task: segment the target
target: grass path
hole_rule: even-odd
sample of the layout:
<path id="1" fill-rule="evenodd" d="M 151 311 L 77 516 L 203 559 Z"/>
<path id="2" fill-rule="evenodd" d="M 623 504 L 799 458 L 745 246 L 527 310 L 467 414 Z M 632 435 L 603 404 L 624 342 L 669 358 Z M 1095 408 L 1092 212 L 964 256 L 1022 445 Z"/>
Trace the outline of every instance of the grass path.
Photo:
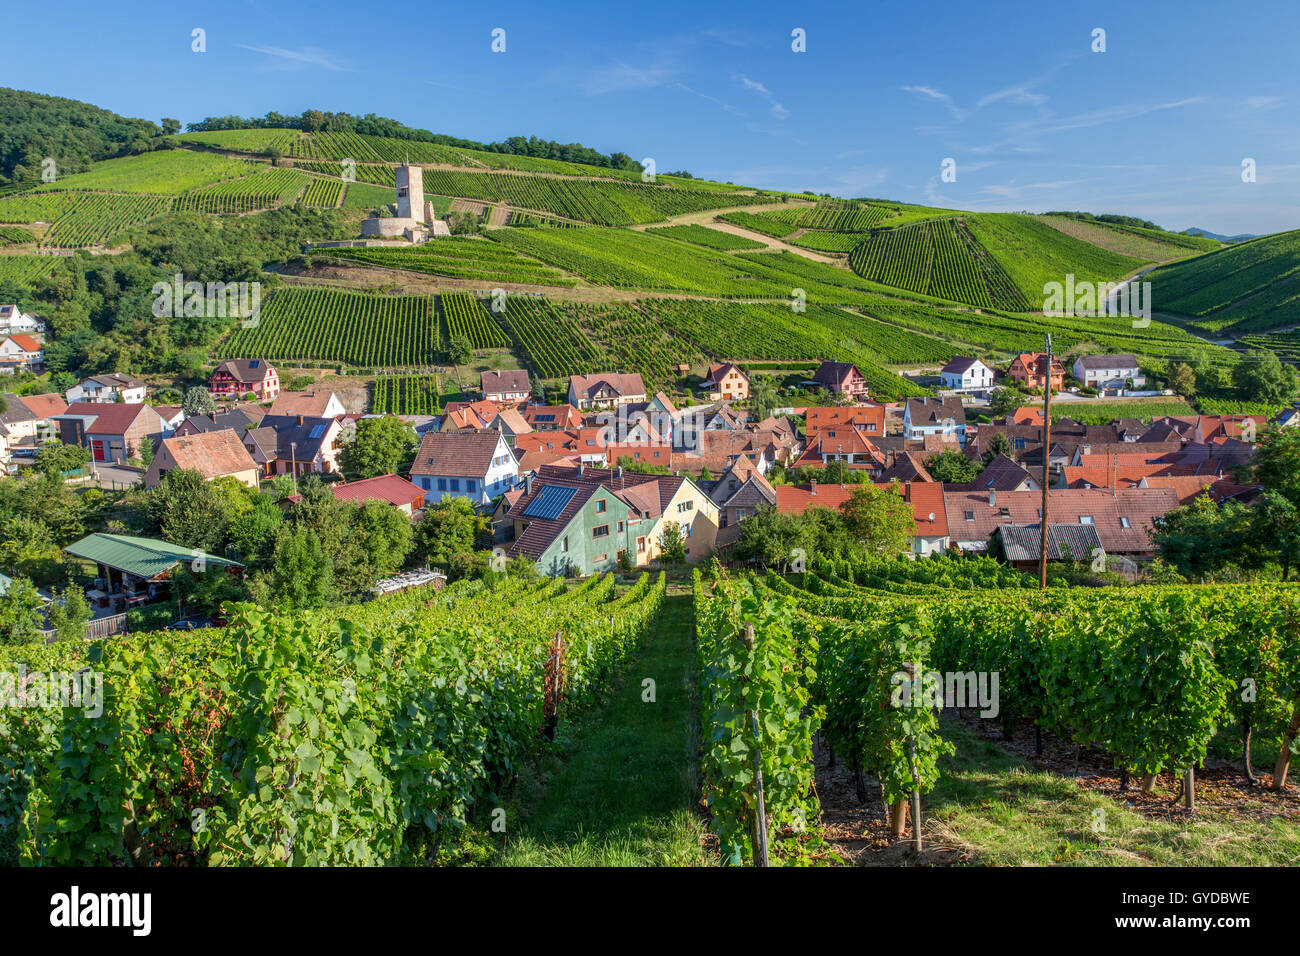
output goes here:
<path id="1" fill-rule="evenodd" d="M 613 690 L 609 704 L 569 727 L 548 786 L 521 809 L 524 822 L 502 849 L 496 864 L 507 866 L 700 866 L 709 864 L 702 842 L 706 827 L 696 809 L 700 791 L 698 752 L 698 712 L 695 700 L 692 595 L 687 588 L 670 588 L 658 621 L 641 656 L 627 667 Z M 643 702 L 643 680 L 654 680 L 655 702 Z"/>

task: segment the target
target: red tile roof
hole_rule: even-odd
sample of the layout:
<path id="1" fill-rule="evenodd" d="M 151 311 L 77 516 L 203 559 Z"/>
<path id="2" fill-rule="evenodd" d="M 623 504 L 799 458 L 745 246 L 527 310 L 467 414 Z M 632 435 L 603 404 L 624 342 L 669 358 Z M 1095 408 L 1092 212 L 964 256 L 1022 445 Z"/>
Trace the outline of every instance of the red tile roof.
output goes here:
<path id="1" fill-rule="evenodd" d="M 58 417 L 77 416 L 85 416 L 95 419 L 85 429 L 86 434 L 103 435 L 124 435 L 132 426 L 140 414 L 152 415 L 156 418 L 161 419 L 151 406 L 140 403 L 101 403 L 79 402 L 68 406 Z"/>

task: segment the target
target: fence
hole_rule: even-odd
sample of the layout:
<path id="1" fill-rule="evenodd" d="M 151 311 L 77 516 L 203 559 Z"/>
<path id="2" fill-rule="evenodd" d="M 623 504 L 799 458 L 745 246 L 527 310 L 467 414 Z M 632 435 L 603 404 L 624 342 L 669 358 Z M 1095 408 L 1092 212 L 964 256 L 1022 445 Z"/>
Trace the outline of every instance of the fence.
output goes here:
<path id="1" fill-rule="evenodd" d="M 127 615 L 124 613 L 91 620 L 87 625 L 83 639 L 89 640 L 106 637 L 111 635 L 127 633 Z M 41 633 L 49 644 L 57 639 L 57 631 L 53 629 L 42 629 Z"/>

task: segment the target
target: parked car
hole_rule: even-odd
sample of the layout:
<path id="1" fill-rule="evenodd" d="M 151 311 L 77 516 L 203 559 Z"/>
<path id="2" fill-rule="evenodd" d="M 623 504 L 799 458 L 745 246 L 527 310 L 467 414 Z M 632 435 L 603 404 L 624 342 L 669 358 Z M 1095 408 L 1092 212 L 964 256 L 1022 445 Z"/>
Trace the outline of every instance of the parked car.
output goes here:
<path id="1" fill-rule="evenodd" d="M 177 620 L 165 626 L 165 629 L 172 630 L 190 630 L 214 627 L 213 622 L 205 618 L 194 617 Z"/>

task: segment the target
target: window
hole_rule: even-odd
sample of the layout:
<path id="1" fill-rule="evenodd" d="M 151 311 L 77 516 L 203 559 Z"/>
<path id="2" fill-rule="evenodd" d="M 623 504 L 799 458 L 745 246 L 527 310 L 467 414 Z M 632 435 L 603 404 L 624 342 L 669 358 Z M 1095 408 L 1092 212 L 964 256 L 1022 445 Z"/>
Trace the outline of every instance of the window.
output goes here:
<path id="1" fill-rule="evenodd" d="M 1000 507 L 999 512 L 1000 516 L 1010 516 L 1010 511 L 1008 507 Z"/>
<path id="2" fill-rule="evenodd" d="M 466 479 L 466 491 L 471 492 L 476 490 L 476 479 Z"/>
<path id="3" fill-rule="evenodd" d="M 592 535 L 593 539 L 605 537 L 609 535 L 609 525 L 600 525 L 602 526 L 597 526 L 592 529 Z"/>
<path id="4" fill-rule="evenodd" d="M 460 490 L 460 480 L 456 478 L 452 478 L 450 481 L 450 490 L 454 492 Z"/>
<path id="5" fill-rule="evenodd" d="M 432 479 L 426 476 L 422 480 L 422 487 L 426 490 L 432 489 Z"/>
<path id="6" fill-rule="evenodd" d="M 1131 527 L 1130 520 L 1128 517 L 1121 516 L 1120 521 L 1121 527 L 1127 529 Z"/>
<path id="7" fill-rule="evenodd" d="M 637 551 L 642 552 L 646 551 L 646 537 L 637 537 Z"/>
<path id="8" fill-rule="evenodd" d="M 678 504 L 677 509 L 679 513 L 685 512 L 693 510 L 694 504 L 693 500 L 688 500 Z"/>
<path id="9" fill-rule="evenodd" d="M 569 541 L 568 536 L 564 536 L 562 540 L 562 546 L 561 548 L 562 552 L 569 552 Z"/>
<path id="10" fill-rule="evenodd" d="M 974 521 L 975 517 L 974 512 L 970 510 L 966 510 L 964 513 L 965 521 Z"/>
<path id="11" fill-rule="evenodd" d="M 439 491 L 447 491 L 447 480 L 444 478 L 437 478 L 437 487 Z"/>
<path id="12" fill-rule="evenodd" d="M 595 513 L 602 514 L 606 512 L 607 502 L 605 499 L 600 499 L 595 502 Z"/>
<path id="13" fill-rule="evenodd" d="M 1079 523 L 1082 525 L 1094 525 L 1094 517 L 1090 515 L 1084 515 L 1079 517 Z"/>
<path id="14" fill-rule="evenodd" d="M 625 529 L 625 525 L 623 521 L 619 521 L 617 524 L 617 529 L 618 533 L 623 533 Z"/>
<path id="15" fill-rule="evenodd" d="M 603 553 L 595 556 L 593 560 L 593 564 L 599 564 L 608 561 L 608 553 Z"/>

